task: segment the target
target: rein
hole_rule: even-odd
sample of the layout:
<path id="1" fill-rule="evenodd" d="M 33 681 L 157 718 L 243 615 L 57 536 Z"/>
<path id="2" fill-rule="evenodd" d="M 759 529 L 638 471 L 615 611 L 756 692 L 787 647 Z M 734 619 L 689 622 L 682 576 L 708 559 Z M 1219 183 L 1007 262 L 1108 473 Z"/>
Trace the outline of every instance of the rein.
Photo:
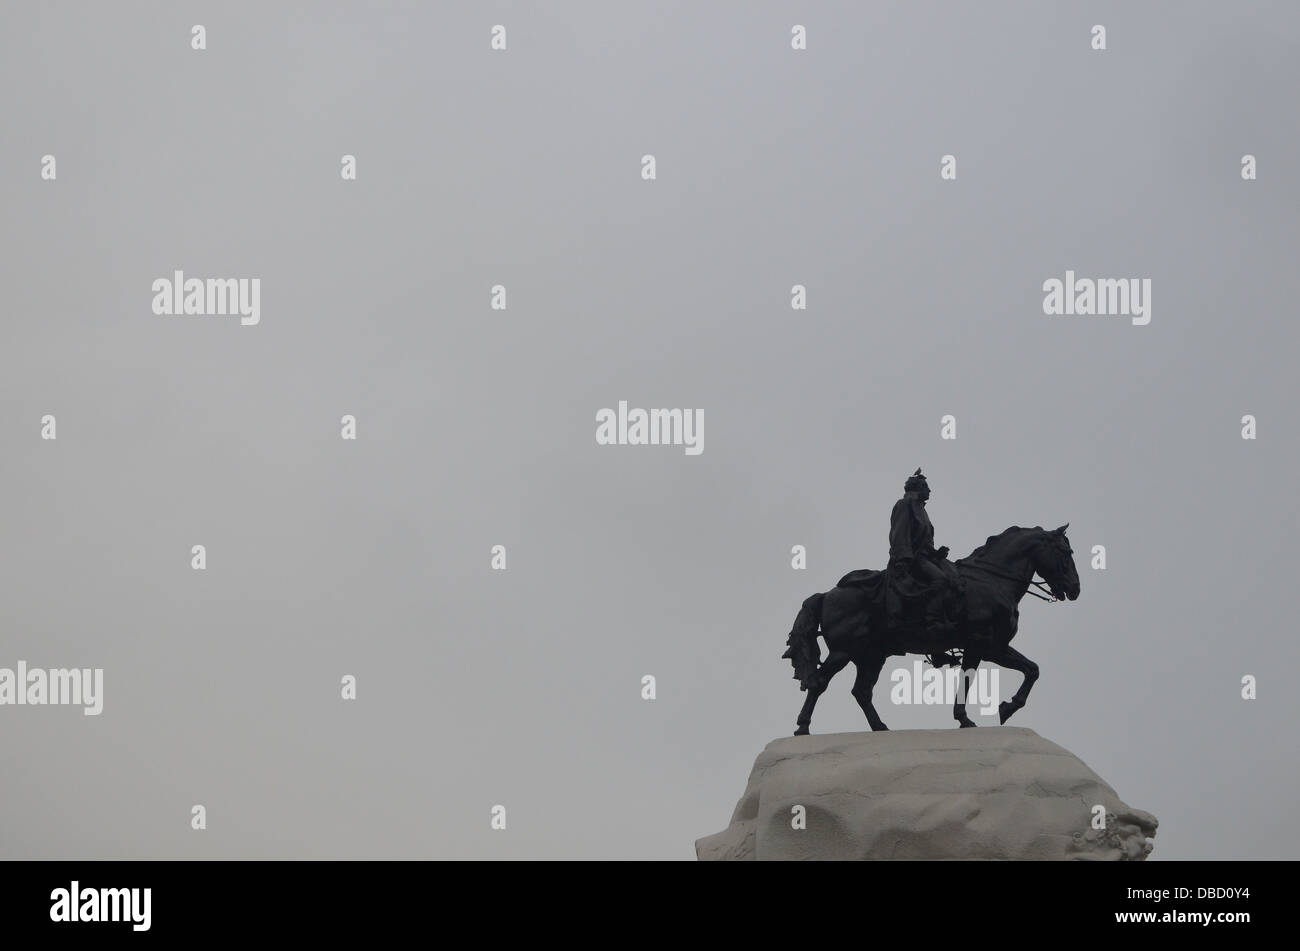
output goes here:
<path id="1" fill-rule="evenodd" d="M 1053 595 L 1051 590 L 1045 583 L 1033 580 L 1032 573 L 1028 584 L 1038 588 L 1039 590 L 1047 592 L 1045 596 L 1027 588 L 1025 593 L 1050 603 L 1060 600 Z M 1001 578 L 1019 583 L 1025 583 L 1023 579 L 1006 574 L 978 561 L 965 561 L 961 563 L 979 569 Z"/>

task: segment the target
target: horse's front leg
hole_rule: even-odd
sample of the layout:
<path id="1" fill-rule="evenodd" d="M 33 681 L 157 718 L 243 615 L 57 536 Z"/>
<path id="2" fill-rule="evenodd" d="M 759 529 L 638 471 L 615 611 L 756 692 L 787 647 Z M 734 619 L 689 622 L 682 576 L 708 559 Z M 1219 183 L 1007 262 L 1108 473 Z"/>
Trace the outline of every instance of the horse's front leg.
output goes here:
<path id="1" fill-rule="evenodd" d="M 999 704 L 999 720 L 1003 724 L 1017 711 L 1025 705 L 1030 692 L 1039 675 L 1038 665 L 1008 645 L 987 658 L 1003 667 L 1021 672 L 1024 678 L 1022 684 L 1009 701 L 1004 701 Z"/>
<path id="2" fill-rule="evenodd" d="M 978 668 L 981 658 L 968 649 L 964 652 L 961 668 L 961 676 L 953 711 L 954 718 L 958 721 L 960 728 L 972 728 L 978 725 L 969 718 L 967 710 L 967 701 L 969 684 L 974 675 L 970 673 Z"/>

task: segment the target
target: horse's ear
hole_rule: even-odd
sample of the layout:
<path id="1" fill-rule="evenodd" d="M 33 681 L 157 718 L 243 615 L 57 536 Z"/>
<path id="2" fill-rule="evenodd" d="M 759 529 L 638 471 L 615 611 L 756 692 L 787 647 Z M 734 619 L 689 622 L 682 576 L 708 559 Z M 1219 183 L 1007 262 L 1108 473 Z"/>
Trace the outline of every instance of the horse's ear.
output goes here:
<path id="1" fill-rule="evenodd" d="M 1053 531 L 1058 534 L 1064 534 L 1069 524 L 1068 522 Z"/>

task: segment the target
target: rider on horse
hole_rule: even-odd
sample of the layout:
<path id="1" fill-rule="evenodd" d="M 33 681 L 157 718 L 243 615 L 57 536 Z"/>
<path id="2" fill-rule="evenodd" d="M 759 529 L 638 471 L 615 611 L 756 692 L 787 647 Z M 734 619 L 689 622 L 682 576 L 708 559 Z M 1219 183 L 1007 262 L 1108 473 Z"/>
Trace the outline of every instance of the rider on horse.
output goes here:
<path id="1" fill-rule="evenodd" d="M 910 596 L 930 594 L 926 604 L 924 624 L 928 633 L 949 634 L 958 626 L 945 616 L 944 605 L 949 600 L 962 607 L 965 602 L 965 585 L 954 564 L 947 559 L 949 550 L 946 546 L 936 549 L 934 545 L 934 529 L 925 507 L 931 491 L 919 468 L 905 481 L 903 498 L 897 501 L 891 514 L 890 544 L 886 593 L 886 606 L 890 627 L 903 627 L 903 601 Z M 920 592 L 913 592 L 914 585 L 920 585 Z"/>

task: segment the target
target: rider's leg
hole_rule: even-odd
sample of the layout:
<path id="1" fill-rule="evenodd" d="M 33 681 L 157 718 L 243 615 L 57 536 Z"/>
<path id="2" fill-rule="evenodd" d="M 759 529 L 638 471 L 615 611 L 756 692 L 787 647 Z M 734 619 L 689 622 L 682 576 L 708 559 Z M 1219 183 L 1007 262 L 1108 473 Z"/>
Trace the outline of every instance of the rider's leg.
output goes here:
<path id="1" fill-rule="evenodd" d="M 938 565 L 924 557 L 916 559 L 913 563 L 913 569 L 916 575 L 923 583 L 941 588 L 945 586 L 946 577 L 943 571 Z"/>
<path id="2" fill-rule="evenodd" d="M 924 558 L 918 558 L 913 567 L 919 579 L 933 590 L 926 603 L 925 615 L 927 628 L 945 624 L 944 602 L 946 595 L 946 576 L 939 566 Z"/>

